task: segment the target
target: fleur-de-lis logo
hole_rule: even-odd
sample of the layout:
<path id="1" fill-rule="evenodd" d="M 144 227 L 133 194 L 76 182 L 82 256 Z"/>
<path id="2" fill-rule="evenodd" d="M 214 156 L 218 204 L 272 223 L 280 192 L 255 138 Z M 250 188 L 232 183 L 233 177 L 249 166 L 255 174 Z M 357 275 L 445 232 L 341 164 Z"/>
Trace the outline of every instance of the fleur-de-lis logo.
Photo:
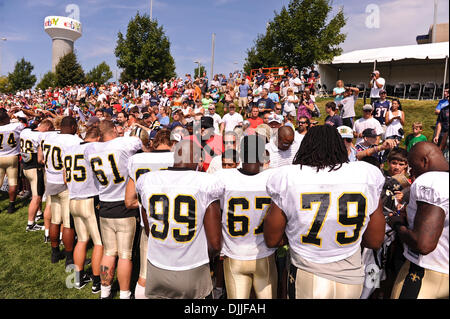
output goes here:
<path id="1" fill-rule="evenodd" d="M 420 280 L 420 276 L 419 276 L 415 273 L 413 273 L 410 275 L 412 283 L 413 282 L 417 282 L 415 281 Z"/>
<path id="2" fill-rule="evenodd" d="M 295 281 L 295 278 L 291 275 L 289 275 L 289 280 L 292 285 Z"/>

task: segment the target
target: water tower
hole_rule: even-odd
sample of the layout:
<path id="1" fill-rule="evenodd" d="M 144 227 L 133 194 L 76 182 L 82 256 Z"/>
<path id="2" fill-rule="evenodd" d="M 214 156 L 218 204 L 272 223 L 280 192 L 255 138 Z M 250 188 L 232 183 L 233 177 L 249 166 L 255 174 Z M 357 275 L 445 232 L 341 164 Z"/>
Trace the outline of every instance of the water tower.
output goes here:
<path id="1" fill-rule="evenodd" d="M 73 51 L 74 43 L 77 39 L 81 37 L 82 33 L 81 27 L 81 23 L 78 21 L 68 17 L 56 16 L 47 16 L 44 21 L 44 27 L 45 31 L 52 39 L 52 72 L 56 72 L 55 71 L 56 66 L 61 58 L 65 55 Z"/>

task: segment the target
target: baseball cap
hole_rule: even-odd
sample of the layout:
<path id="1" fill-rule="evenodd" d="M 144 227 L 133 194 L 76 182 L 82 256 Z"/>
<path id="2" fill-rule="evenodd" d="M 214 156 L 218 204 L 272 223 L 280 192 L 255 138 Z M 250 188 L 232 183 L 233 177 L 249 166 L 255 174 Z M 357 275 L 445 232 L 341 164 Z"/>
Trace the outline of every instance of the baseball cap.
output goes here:
<path id="1" fill-rule="evenodd" d="M 362 133 L 362 136 L 365 137 L 377 137 L 377 134 L 375 130 L 376 129 L 369 128 L 365 129 Z"/>
<path id="2" fill-rule="evenodd" d="M 382 89 L 378 92 L 381 94 L 386 93 L 386 90 L 384 89 Z"/>
<path id="3" fill-rule="evenodd" d="M 353 131 L 350 127 L 346 126 L 341 126 L 337 128 L 337 129 L 342 138 L 352 138 L 353 140 Z"/>
<path id="4" fill-rule="evenodd" d="M 269 116 L 268 123 L 274 122 L 278 122 L 276 123 L 282 124 L 282 118 L 276 114 L 272 114 Z"/>
<path id="5" fill-rule="evenodd" d="M 373 109 L 372 105 L 368 104 L 365 104 L 363 107 L 363 111 L 372 111 Z"/>

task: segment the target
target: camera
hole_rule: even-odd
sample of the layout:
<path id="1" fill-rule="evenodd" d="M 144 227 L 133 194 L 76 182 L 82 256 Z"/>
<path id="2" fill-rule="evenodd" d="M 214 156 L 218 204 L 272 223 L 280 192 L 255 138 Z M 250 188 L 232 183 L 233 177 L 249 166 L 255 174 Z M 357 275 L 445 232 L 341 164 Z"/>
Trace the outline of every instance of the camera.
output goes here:
<path id="1" fill-rule="evenodd" d="M 375 77 L 376 75 L 373 71 L 371 74 L 371 77 Z"/>

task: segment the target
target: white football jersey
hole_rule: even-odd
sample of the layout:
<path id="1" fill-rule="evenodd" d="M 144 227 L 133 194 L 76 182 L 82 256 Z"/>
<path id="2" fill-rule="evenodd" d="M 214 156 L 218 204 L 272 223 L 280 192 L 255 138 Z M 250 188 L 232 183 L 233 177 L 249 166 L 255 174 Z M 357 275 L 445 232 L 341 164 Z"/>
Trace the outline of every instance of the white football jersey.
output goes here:
<path id="1" fill-rule="evenodd" d="M 316 263 L 329 263 L 342 260 L 356 253 L 360 246 L 363 234 L 368 224 L 371 214 L 377 209 L 385 178 L 377 167 L 365 162 L 344 163 L 341 168 L 336 171 L 329 172 L 329 168 L 317 172 L 317 168 L 304 166 L 300 170 L 300 165 L 292 165 L 274 169 L 267 183 L 267 191 L 276 205 L 283 210 L 287 218 L 286 232 L 290 247 L 295 253 L 309 261 Z"/>
<path id="2" fill-rule="evenodd" d="M 148 260 L 154 265 L 162 269 L 178 271 L 196 268 L 209 262 L 207 241 L 203 223 L 206 210 L 211 203 L 221 198 L 224 189 L 222 182 L 212 175 L 207 173 L 170 168 L 167 170 L 150 172 L 140 176 L 136 184 L 136 190 L 141 203 L 147 213 L 150 231 L 148 242 Z"/>
<path id="3" fill-rule="evenodd" d="M 263 258 L 269 256 L 274 253 L 276 249 L 268 248 L 264 241 L 263 226 L 263 221 L 271 201 L 270 197 L 266 191 L 267 179 L 272 173 L 269 169 L 253 176 L 243 174 L 237 169 L 222 169 L 213 174 L 224 183 L 225 187 L 224 193 L 221 199 L 223 244 L 222 253 L 231 258 L 242 260 L 253 260 Z"/>
<path id="4" fill-rule="evenodd" d="M 66 148 L 63 153 L 63 159 L 66 176 L 65 177 L 69 192 L 69 199 L 84 199 L 99 195 L 99 189 L 98 182 L 94 176 L 91 167 L 84 157 L 84 152 L 89 143 L 83 142 L 83 143 Z"/>
<path id="5" fill-rule="evenodd" d="M 413 230 L 415 217 L 417 210 L 417 202 L 424 202 L 442 208 L 445 214 L 444 227 L 435 250 L 426 255 L 422 255 L 410 250 L 408 246 L 404 243 L 404 255 L 409 261 L 426 269 L 430 269 L 442 273 L 449 274 L 449 183 L 449 172 L 427 172 L 418 177 L 411 186 L 410 191 L 410 199 L 407 208 L 407 214 L 408 228 Z"/>
<path id="6" fill-rule="evenodd" d="M 119 137 L 107 142 L 100 142 L 90 143 L 85 149 L 85 159 L 89 161 L 91 168 L 99 183 L 99 195 L 100 201 L 111 202 L 124 201 L 126 185 L 128 178 L 128 162 L 129 158 L 142 148 L 142 143 L 139 137 Z"/>
<path id="7" fill-rule="evenodd" d="M 54 184 L 64 184 L 63 167 L 64 169 L 63 157 L 63 153 L 65 148 L 75 145 L 79 145 L 83 140 L 76 135 L 68 134 L 54 133 L 45 135 L 45 139 L 41 145 L 44 156 L 44 160 L 46 173 L 46 182 Z"/>
<path id="8" fill-rule="evenodd" d="M 39 145 L 41 132 L 27 128 L 25 128 L 20 134 L 20 151 L 22 160 L 25 169 L 30 166 L 37 167 L 37 152 Z"/>
<path id="9" fill-rule="evenodd" d="M 26 127 L 21 123 L 8 123 L 10 124 L 0 126 L 0 157 L 12 156 L 20 154 L 20 146 L 19 142 L 20 138 L 20 132 Z"/>
<path id="10" fill-rule="evenodd" d="M 139 176 L 151 171 L 163 170 L 173 166 L 174 160 L 174 153 L 169 151 L 154 151 L 152 152 L 146 152 L 133 155 L 128 161 L 128 172 L 129 176 L 135 183 Z"/>
<path id="11" fill-rule="evenodd" d="M 59 131 L 48 131 L 44 132 L 40 132 L 39 136 L 38 137 L 39 145 L 43 151 L 43 144 L 44 144 L 46 139 L 51 136 L 54 135 L 59 134 Z"/>

